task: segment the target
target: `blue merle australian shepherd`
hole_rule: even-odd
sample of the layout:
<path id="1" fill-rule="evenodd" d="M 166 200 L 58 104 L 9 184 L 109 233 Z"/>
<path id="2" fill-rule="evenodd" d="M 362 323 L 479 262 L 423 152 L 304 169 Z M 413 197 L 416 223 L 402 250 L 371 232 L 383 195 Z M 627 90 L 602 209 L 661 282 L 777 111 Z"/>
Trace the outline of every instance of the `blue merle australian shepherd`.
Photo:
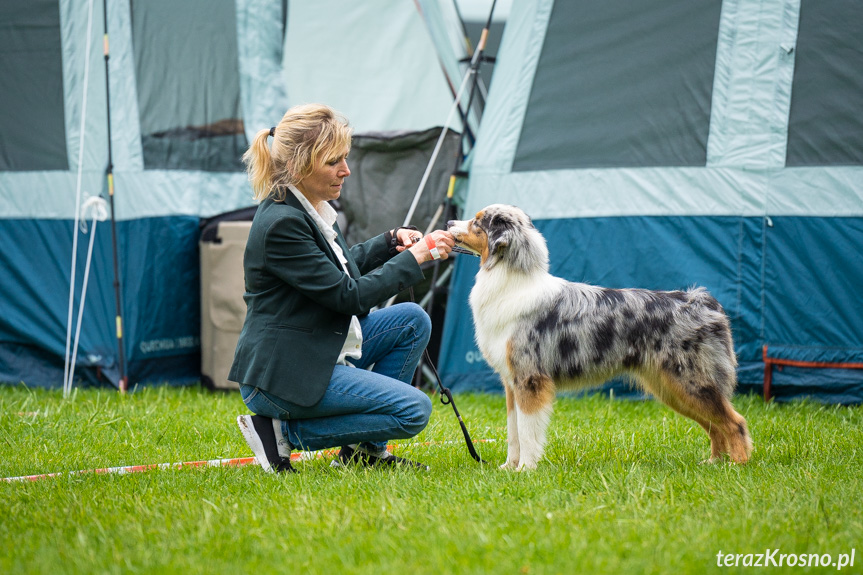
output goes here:
<path id="1" fill-rule="evenodd" d="M 752 446 L 745 419 L 729 403 L 736 384 L 736 361 L 728 319 L 719 303 L 703 288 L 668 292 L 637 289 L 611 289 L 566 281 L 549 274 L 547 244 L 526 214 L 516 207 L 496 204 L 484 208 L 471 220 L 447 223 L 458 245 L 477 253 L 482 260 L 470 298 L 478 346 L 489 365 L 501 376 L 506 391 L 508 451 L 504 468 L 534 469 L 542 456 L 555 392 L 595 386 L 618 374 L 630 374 L 641 387 L 679 413 L 698 422 L 711 438 L 711 462 L 719 461 L 726 452 L 735 463 L 747 462 Z"/>

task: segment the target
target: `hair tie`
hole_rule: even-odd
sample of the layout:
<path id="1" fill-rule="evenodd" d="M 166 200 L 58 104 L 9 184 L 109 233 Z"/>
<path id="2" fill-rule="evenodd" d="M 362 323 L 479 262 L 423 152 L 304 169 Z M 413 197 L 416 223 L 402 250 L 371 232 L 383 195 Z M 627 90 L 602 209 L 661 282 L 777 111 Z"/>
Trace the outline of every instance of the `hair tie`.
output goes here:
<path id="1" fill-rule="evenodd" d="M 275 127 L 271 127 L 269 131 L 269 135 L 270 137 L 274 137 L 275 133 Z"/>

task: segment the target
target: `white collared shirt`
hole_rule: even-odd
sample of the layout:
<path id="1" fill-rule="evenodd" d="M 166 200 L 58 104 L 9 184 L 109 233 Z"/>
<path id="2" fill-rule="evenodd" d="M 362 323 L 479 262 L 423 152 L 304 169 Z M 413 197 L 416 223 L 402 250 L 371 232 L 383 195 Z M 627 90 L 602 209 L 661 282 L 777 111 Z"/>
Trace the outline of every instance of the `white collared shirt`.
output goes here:
<path id="1" fill-rule="evenodd" d="M 346 259 L 342 250 L 336 241 L 337 235 L 333 226 L 337 219 L 337 213 L 328 202 L 324 201 L 319 204 L 320 213 L 294 185 L 287 186 L 304 208 L 314 220 L 317 226 L 332 248 L 337 256 L 345 273 L 349 275 Z M 361 349 L 363 338 L 360 324 L 357 316 L 352 316 L 347 337 L 337 361 L 338 364 L 347 365 L 346 357 L 359 359 L 363 353 Z"/>

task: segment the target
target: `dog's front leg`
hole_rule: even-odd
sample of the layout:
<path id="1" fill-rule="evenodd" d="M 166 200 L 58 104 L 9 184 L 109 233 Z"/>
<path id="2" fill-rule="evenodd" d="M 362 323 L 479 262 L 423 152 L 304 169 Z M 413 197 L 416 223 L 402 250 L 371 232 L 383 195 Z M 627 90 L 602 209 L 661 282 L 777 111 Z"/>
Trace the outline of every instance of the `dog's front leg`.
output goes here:
<path id="1" fill-rule="evenodd" d="M 517 469 L 519 465 L 520 452 L 517 411 L 515 403 L 515 396 L 511 385 L 505 384 L 507 416 L 507 461 L 500 467 L 503 469 Z"/>
<path id="2" fill-rule="evenodd" d="M 515 382 L 515 399 L 518 424 L 518 444 L 520 449 L 519 470 L 525 470 L 535 469 L 544 452 L 547 428 L 551 417 L 555 386 L 553 382 L 549 377 L 542 375 L 534 375 Z"/>

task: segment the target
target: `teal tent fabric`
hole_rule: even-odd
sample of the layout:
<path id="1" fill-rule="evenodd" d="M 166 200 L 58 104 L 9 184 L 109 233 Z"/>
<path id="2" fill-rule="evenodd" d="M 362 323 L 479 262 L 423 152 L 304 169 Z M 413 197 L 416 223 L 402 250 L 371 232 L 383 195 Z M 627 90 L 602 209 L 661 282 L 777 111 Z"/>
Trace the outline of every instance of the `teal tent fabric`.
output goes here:
<path id="1" fill-rule="evenodd" d="M 241 157 L 247 146 L 240 106 L 240 83 L 235 4 L 233 0 L 151 0 L 131 3 L 132 40 L 134 48 L 144 163 L 145 169 L 188 169 L 218 171 L 242 171 Z"/>
<path id="2" fill-rule="evenodd" d="M 68 166 L 65 143 L 61 38 L 59 4 L 57 0 L 8 0 L 0 4 L 0 78 L 15 78 L 16 82 L 3 82 L 3 126 L 0 130 L 0 170 L 65 170 Z"/>
<path id="3" fill-rule="evenodd" d="M 593 167 L 660 166 L 703 166 L 706 162 L 706 149 L 721 0 L 698 0 L 680 1 L 658 0 L 640 1 L 636 5 L 595 0 L 554 3 L 537 66 L 513 167 L 514 171 Z"/>
<path id="4" fill-rule="evenodd" d="M 465 55 L 450 45 L 438 54 L 434 41 L 454 38 L 454 22 L 438 12 L 438 3 L 336 0 L 304 3 L 281 0 L 207 0 L 107 2 L 107 22 L 101 3 L 76 0 L 11 0 L 0 5 L 0 67 L 4 112 L 0 117 L 0 307 L 0 381 L 55 388 L 63 384 L 70 284 L 74 286 L 72 327 L 76 324 L 88 245 L 92 238 L 94 247 L 74 376 L 77 383 L 118 385 L 119 368 L 111 222 L 94 220 L 93 201 L 108 200 L 108 116 L 110 111 L 110 135 L 124 353 L 130 386 L 165 382 L 181 385 L 200 379 L 200 322 L 199 221 L 253 205 L 252 191 L 240 159 L 255 133 L 276 124 L 289 106 L 314 99 L 344 110 L 358 135 L 369 132 L 439 133 L 453 100 L 447 78 L 465 67 L 458 60 Z M 389 163 L 394 187 L 374 194 L 355 183 L 356 194 L 369 198 L 365 211 L 379 211 L 378 203 L 407 208 L 423 173 L 416 160 Z M 356 29 L 329 36 L 326 48 L 302 38 L 351 23 Z M 429 202 L 442 199 L 438 176 L 427 191 Z M 106 26 L 110 50 L 106 75 L 103 37 Z M 76 276 L 72 275 L 73 243 L 77 237 Z M 348 54 L 350 61 L 331 58 L 335 54 Z"/>
<path id="5" fill-rule="evenodd" d="M 500 50 L 488 102 L 473 153 L 464 211 L 468 217 L 489 203 L 515 204 L 525 210 L 548 241 L 552 273 L 569 280 L 613 287 L 639 287 L 667 290 L 703 285 L 715 295 L 730 317 L 740 367 L 737 374 L 741 391 L 761 392 L 764 379 L 763 349 L 766 345 L 771 357 L 808 362 L 860 363 L 863 358 L 863 309 L 855 302 L 863 277 L 857 255 L 863 252 L 863 168 L 859 160 L 861 128 L 859 109 L 863 93 L 859 35 L 861 12 L 856 2 L 839 0 L 698 1 L 669 0 L 640 3 L 636 11 L 596 1 L 514 0 Z M 452 280 L 439 367 L 444 383 L 455 390 L 501 390 L 499 378 L 488 368 L 476 346 L 467 300 L 478 268 L 476 260 L 458 256 Z M 774 368 L 772 390 L 779 401 L 807 397 L 834 403 L 863 403 L 863 369 Z"/>
<path id="6" fill-rule="evenodd" d="M 817 2 L 809 0 L 802 3 L 800 14 L 800 30 L 796 47 L 796 60 L 790 111 L 787 166 L 836 165 L 863 165 L 863 116 L 859 113 L 863 106 L 863 43 L 859 40 L 863 27 L 863 7 L 855 0 L 826 0 Z"/>

